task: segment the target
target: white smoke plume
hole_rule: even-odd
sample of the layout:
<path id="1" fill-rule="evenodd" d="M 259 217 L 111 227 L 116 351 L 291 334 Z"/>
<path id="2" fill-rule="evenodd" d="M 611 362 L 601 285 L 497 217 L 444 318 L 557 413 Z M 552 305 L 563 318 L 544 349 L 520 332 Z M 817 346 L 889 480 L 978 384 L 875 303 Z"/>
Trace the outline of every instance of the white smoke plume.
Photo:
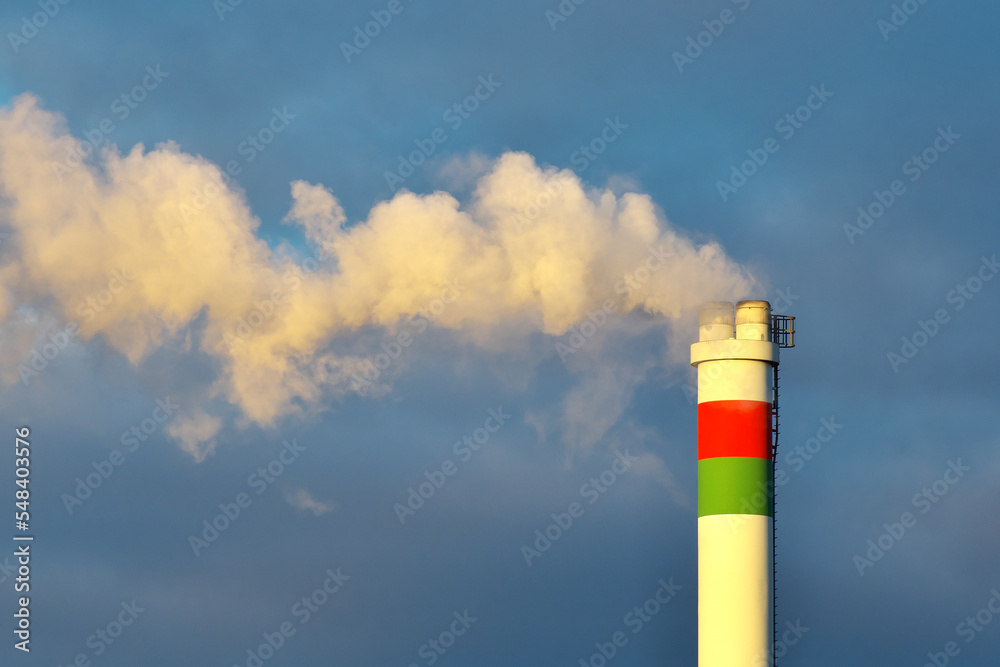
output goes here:
<path id="1" fill-rule="evenodd" d="M 0 249 L 0 328 L 29 312 L 79 323 L 78 340 L 85 344 L 98 336 L 138 367 L 159 350 L 206 355 L 213 363 L 214 380 L 203 396 L 230 404 L 250 423 L 266 425 L 350 391 L 377 391 L 351 380 L 364 372 L 366 359 L 377 351 L 337 345 L 367 327 L 382 327 L 391 335 L 417 325 L 451 329 L 482 345 L 504 345 L 500 331 L 539 331 L 559 337 L 613 299 L 615 319 L 636 309 L 674 319 L 708 299 L 736 299 L 752 292 L 755 280 L 715 244 L 698 245 L 663 219 L 648 196 L 588 188 L 571 171 L 539 166 L 527 153 L 505 153 L 491 163 L 465 206 L 444 191 L 421 196 L 404 190 L 373 208 L 364 220 L 349 225 L 335 196 L 327 188 L 299 181 L 291 185 L 292 205 L 285 221 L 300 226 L 320 261 L 304 268 L 287 248 L 272 248 L 255 234 L 259 221 L 219 167 L 168 142 L 147 151 L 140 144 L 124 155 L 112 146 L 78 165 L 66 162 L 79 144 L 58 115 L 41 109 L 38 98 L 25 93 L 0 110 L 0 233 L 8 234 Z M 221 424 L 217 416 L 198 409 L 176 419 L 169 433 L 197 458 L 205 457 Z M 7 382 L 18 381 L 18 365 L 30 351 L 12 334 L 4 339 L 3 373 Z M 96 293 L 113 293 L 113 301 L 99 309 L 86 306 Z"/>

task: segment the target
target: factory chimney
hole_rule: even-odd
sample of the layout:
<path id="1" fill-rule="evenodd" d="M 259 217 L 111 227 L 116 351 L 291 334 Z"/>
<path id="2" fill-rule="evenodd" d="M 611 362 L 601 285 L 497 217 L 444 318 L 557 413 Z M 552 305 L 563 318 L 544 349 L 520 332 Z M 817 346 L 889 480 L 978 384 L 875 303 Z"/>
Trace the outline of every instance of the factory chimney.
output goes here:
<path id="1" fill-rule="evenodd" d="M 747 300 L 736 303 L 710 301 L 699 310 L 699 341 L 691 346 L 691 362 L 698 372 L 698 597 L 699 667 L 756 667 L 773 664 L 774 598 L 774 464 L 777 441 L 777 371 L 780 347 L 793 347 L 793 317 L 772 315 L 768 301 Z"/>

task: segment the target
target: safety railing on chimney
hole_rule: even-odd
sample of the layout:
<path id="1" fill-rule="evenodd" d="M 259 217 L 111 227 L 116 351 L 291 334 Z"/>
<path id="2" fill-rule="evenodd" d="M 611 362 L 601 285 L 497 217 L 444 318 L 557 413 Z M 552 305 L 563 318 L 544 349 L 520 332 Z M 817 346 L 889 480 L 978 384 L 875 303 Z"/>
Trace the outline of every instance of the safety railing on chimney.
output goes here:
<path id="1" fill-rule="evenodd" d="M 772 314 L 771 319 L 771 341 L 778 344 L 779 348 L 785 348 L 794 347 L 794 332 L 795 334 L 794 324 L 795 316 L 780 315 Z"/>

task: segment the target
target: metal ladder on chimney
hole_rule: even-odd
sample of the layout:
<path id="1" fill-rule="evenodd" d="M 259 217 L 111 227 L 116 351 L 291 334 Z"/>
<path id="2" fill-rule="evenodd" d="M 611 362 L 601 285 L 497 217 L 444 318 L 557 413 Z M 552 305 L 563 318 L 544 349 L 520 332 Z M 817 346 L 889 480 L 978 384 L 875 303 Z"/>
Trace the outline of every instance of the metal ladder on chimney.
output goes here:
<path id="1" fill-rule="evenodd" d="M 777 535 L 776 490 L 775 477 L 777 465 L 777 454 L 780 429 L 779 414 L 779 367 L 776 363 L 773 367 L 773 391 L 771 412 L 772 424 L 772 475 L 771 479 L 772 493 L 772 595 L 773 631 L 771 665 L 776 667 L 777 656 L 775 652 L 779 634 L 778 619 L 777 586 Z"/>
<path id="2" fill-rule="evenodd" d="M 777 537 L 776 488 L 775 479 L 777 464 L 778 443 L 780 430 L 779 411 L 779 367 L 776 363 L 773 367 L 773 388 L 771 412 L 772 450 L 772 476 L 771 480 L 772 502 L 772 601 L 773 627 L 772 652 L 770 666 L 776 667 L 777 657 L 775 653 L 779 635 L 778 620 L 777 587 L 777 552 L 776 543 Z M 771 330 L 771 336 L 772 342 L 777 343 L 780 348 L 794 347 L 794 316 L 772 315 Z"/>

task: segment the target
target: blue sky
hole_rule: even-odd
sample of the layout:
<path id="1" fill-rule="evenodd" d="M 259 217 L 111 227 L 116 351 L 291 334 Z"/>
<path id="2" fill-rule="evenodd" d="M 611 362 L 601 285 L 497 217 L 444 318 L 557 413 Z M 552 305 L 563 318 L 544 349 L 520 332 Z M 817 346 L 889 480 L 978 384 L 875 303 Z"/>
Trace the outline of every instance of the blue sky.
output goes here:
<path id="1" fill-rule="evenodd" d="M 996 183 L 997 7 L 977 3 L 603 2 L 559 2 L 214 3 L 68 2 L 35 31 L 23 27 L 42 8 L 35 2 L 6 3 L 0 13 L 0 94 L 7 114 L 22 93 L 37 95 L 39 108 L 63 116 L 68 133 L 126 153 L 174 141 L 176 154 L 234 169 L 230 188 L 259 222 L 256 237 L 301 265 L 317 248 L 306 217 L 282 221 L 314 189 L 293 198 L 290 183 L 320 184 L 338 199 L 347 231 L 366 227 L 372 208 L 394 197 L 386 176 L 421 145 L 435 148 L 401 186 L 421 196 L 443 189 L 471 210 L 475 184 L 508 151 L 523 152 L 600 190 L 647 193 L 664 221 L 699 245 L 714 242 L 758 281 L 754 291 L 733 298 L 767 298 L 797 318 L 797 348 L 782 352 L 782 467 L 790 480 L 777 491 L 779 623 L 808 628 L 787 647 L 779 665 L 923 665 L 953 642 L 951 664 L 990 665 L 1000 647 L 1000 582 L 995 507 L 1000 473 L 996 331 L 1000 328 Z M 5 630 L 9 664 L 70 665 L 81 654 L 96 665 L 247 665 L 268 637 L 291 627 L 265 665 L 585 665 L 618 630 L 629 637 L 613 659 L 623 665 L 696 664 L 696 409 L 688 396 L 694 373 L 683 361 L 696 334 L 689 308 L 677 319 L 638 309 L 601 332 L 597 343 L 564 363 L 555 346 L 567 333 L 467 321 L 417 332 L 381 390 L 292 395 L 289 411 L 255 421 L 250 404 L 211 394 L 225 368 L 199 346 L 210 316 L 203 311 L 130 359 L 123 327 L 73 339 L 42 371 L 23 382 L 16 369 L 76 317 L 52 290 L 18 303 L 22 288 L 4 271 L 2 420 L 8 429 L 29 425 L 32 445 L 32 652 L 23 656 Z M 12 216 L 17 164 L 7 164 L 2 191 L 0 263 L 25 270 L 26 257 L 46 258 Z M 336 358 L 372 358 L 411 326 L 371 322 L 324 342 Z M 583 514 L 530 565 L 520 550 L 577 501 Z M 625 619 L 663 585 L 680 588 L 639 630 Z M 626 451 L 641 461 L 596 495 L 586 487 Z M 420 484 L 445 480 L 402 524 L 397 509 Z M 65 501 L 88 475 L 109 467 L 112 472 L 77 505 Z M 343 46 L 380 16 L 386 24 L 347 60 Z M 211 429 L 213 444 L 198 457 L 178 444 Z M 209 543 L 203 522 L 238 514 Z M 133 620 L 110 642 L 95 637 L 120 618 Z M 4 609 L 14 609 L 13 577 L 3 571 Z M 891 547 L 869 565 L 858 562 L 880 539 Z M 842 426 L 826 443 L 815 439 L 825 420 Z M 138 267 L 162 251 L 153 244 L 131 258 Z M 170 397 L 196 417 L 180 428 Z M 454 643 L 439 652 L 428 643 L 454 631 Z M 144 225 L 146 199 L 136 202 L 134 226 Z M 87 169 L 102 175 L 102 158 L 90 156 Z M 892 537 L 906 512 L 913 524 Z M 185 293 L 184 264 L 173 278 Z M 873 217 L 859 227 L 859 207 Z M 2 465 L 12 481 L 13 455 Z"/>

